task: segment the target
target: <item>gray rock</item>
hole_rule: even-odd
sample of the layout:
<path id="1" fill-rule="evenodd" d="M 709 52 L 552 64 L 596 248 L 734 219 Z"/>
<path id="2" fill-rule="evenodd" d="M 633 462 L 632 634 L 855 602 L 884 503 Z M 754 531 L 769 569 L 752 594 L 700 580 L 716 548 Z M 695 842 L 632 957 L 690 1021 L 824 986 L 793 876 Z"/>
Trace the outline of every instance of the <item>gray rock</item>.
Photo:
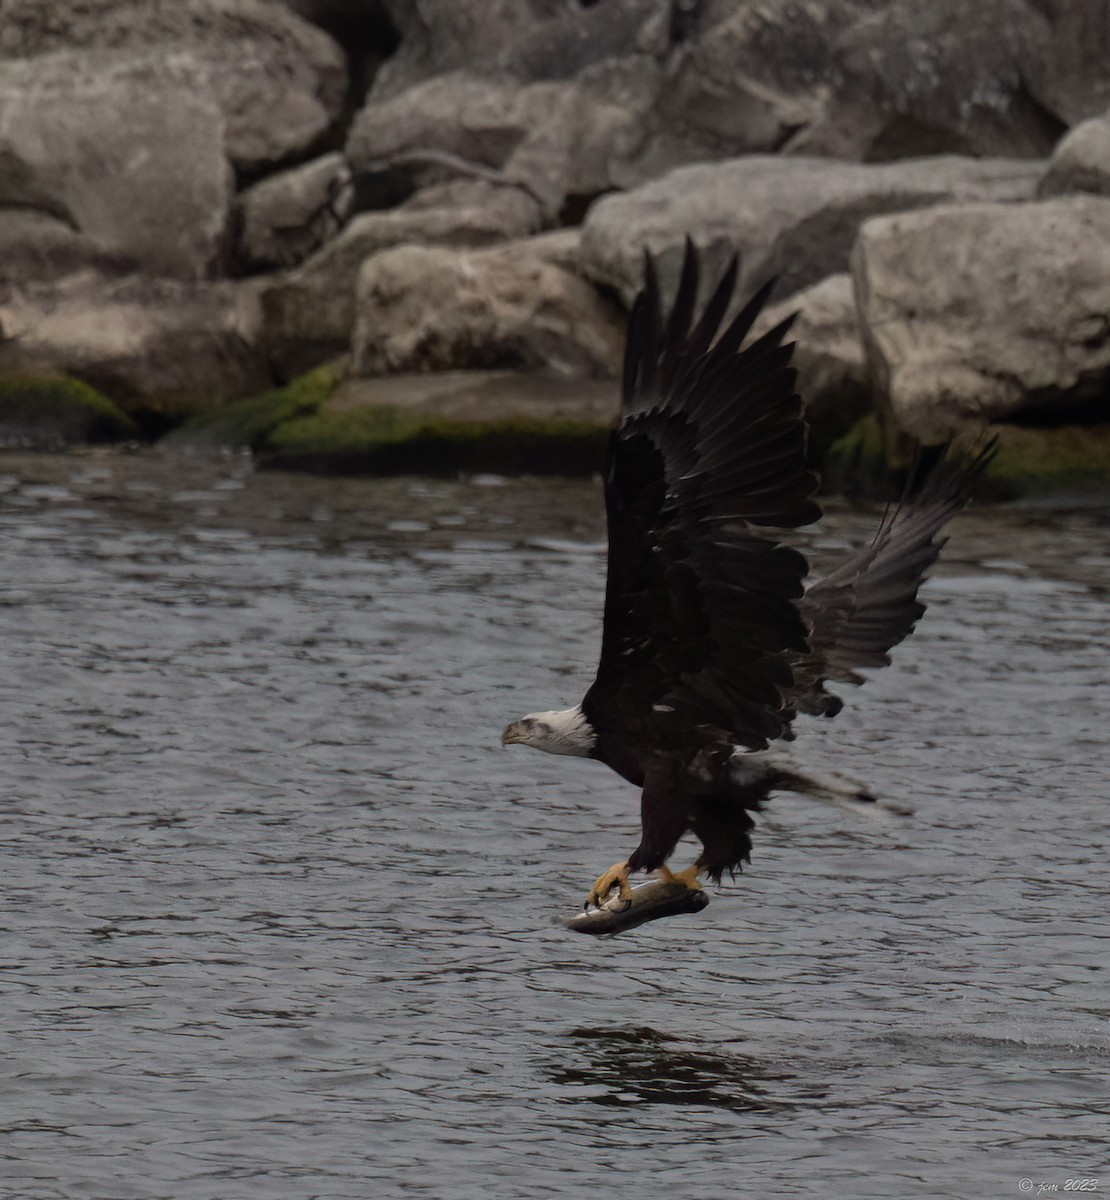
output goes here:
<path id="1" fill-rule="evenodd" d="M 554 10 L 547 19 L 520 29 L 513 41 L 494 59 L 493 72 L 522 80 L 568 80 L 607 63 L 638 56 L 647 56 L 660 61 L 668 55 L 678 40 L 676 26 L 676 5 L 670 0 L 606 0 L 602 3 L 548 5 Z M 468 69 L 475 71 L 475 62 L 473 57 L 465 62 Z M 680 7 L 692 7 L 683 0 Z"/>
<path id="2" fill-rule="evenodd" d="M 668 64 L 668 85 L 661 93 L 657 109 L 662 138 L 682 141 L 689 161 L 776 151 L 822 117 L 830 98 L 836 70 L 832 52 L 838 35 L 875 5 L 864 0 L 762 0 L 759 4 L 711 3 L 697 6 L 697 21 L 689 35 L 676 46 Z"/>
<path id="3" fill-rule="evenodd" d="M 1040 70 L 1054 31 L 1045 16 L 1025 0 L 985 0 L 970 6 L 963 0 L 895 0 L 855 20 L 828 45 L 827 94 L 815 119 L 790 144 L 791 152 L 826 154 L 854 160 L 886 161 L 913 156 L 950 153 L 1033 158 L 1046 156 L 1066 125 L 1063 120 L 1030 95 L 1029 82 Z"/>
<path id="4" fill-rule="evenodd" d="M 120 272 L 132 266 L 132 260 L 119 254 L 114 254 L 102 243 L 79 232 L 67 221 L 60 220 L 32 208 L 0 208 L 0 281 L 36 280 L 43 281 L 61 278 L 87 267 L 98 267 L 109 272 Z"/>
<path id="5" fill-rule="evenodd" d="M 470 182 L 426 193 L 400 209 L 357 215 L 341 233 L 301 266 L 267 281 L 261 294 L 271 359 L 279 373 L 286 378 L 348 350 L 355 317 L 355 293 L 359 270 L 366 259 L 381 250 L 408 243 L 479 246 L 531 232 L 539 227 L 539 211 L 534 201 L 517 190 Z"/>
<path id="6" fill-rule="evenodd" d="M 617 374 L 624 333 L 623 313 L 578 276 L 548 260 L 547 255 L 562 256 L 565 247 L 540 238 L 537 245 L 528 239 L 485 250 L 404 246 L 375 255 L 363 265 L 359 279 L 352 367 L 354 375 L 380 375 L 398 372 L 504 368 L 548 371 L 561 375 L 606 378 Z"/>
<path id="7" fill-rule="evenodd" d="M 846 431 L 872 408 L 873 393 L 859 323 L 854 287 L 851 275 L 845 272 L 836 274 L 767 308 L 754 326 L 753 335 L 758 336 L 793 313 L 798 315 L 788 338 L 795 343 L 793 362 L 798 371 L 798 390 L 804 402 L 812 437 L 824 444 Z"/>
<path id="8" fill-rule="evenodd" d="M 399 155 L 415 150 L 433 149 L 448 152 L 470 161 L 501 167 L 562 91 L 559 85 L 550 84 L 528 87 L 511 80 L 478 78 L 459 72 L 438 76 L 412 87 L 402 94 L 366 104 L 354 118 L 345 150 L 354 170 L 367 171 Z"/>
<path id="9" fill-rule="evenodd" d="M 3 25 L 0 35 L 0 58 L 36 59 L 56 51 L 73 52 L 73 63 L 84 57 L 87 64 L 78 74 L 94 74 L 102 70 L 120 71 L 126 63 L 143 72 L 152 93 L 158 92 L 162 80 L 188 86 L 198 97 L 209 96 L 225 114 L 227 152 L 237 166 L 250 172 L 302 155 L 325 135 L 341 114 L 346 88 L 346 65 L 340 48 L 322 31 L 281 6 L 258 0 L 90 0 L 5 0 Z"/>
<path id="10" fill-rule="evenodd" d="M 1110 54 L 1110 9 L 1106 4 L 1082 0 L 1031 0 L 1048 19 L 1052 34 L 1030 76 L 1029 87 L 1034 99 L 1068 125 L 1073 125 L 1104 112 L 1110 105 L 1110 72 L 1106 69 Z"/>
<path id="11" fill-rule="evenodd" d="M 1044 197 L 1077 192 L 1087 192 L 1110 196 L 1110 113 L 1078 124 L 1062 139 L 1053 153 L 1048 170 L 1041 182 L 1038 194 Z"/>
<path id="12" fill-rule="evenodd" d="M 520 84 L 514 81 L 475 78 L 464 74 L 452 74 L 434 78 L 384 102 L 365 106 L 353 122 L 345 151 L 356 173 L 374 173 L 400 169 L 423 185 L 461 177 L 459 170 L 444 165 L 446 155 L 502 174 L 538 191 L 541 181 L 514 172 L 510 161 L 523 144 L 551 126 L 555 113 L 563 113 L 569 89 L 561 83 Z M 561 178 L 543 199 L 549 217 L 557 212 L 567 189 Z"/>
<path id="13" fill-rule="evenodd" d="M 588 425 L 606 426 L 615 420 L 620 408 L 619 386 L 615 380 L 593 380 L 514 371 L 478 370 L 456 370 L 345 379 L 322 407 L 323 412 L 348 412 L 362 408 L 389 409 L 410 416 L 426 416 L 436 422 L 479 423 L 505 421 L 567 421 Z"/>
<path id="14" fill-rule="evenodd" d="M 562 0 L 418 0 L 384 0 L 384 7 L 401 37 L 399 51 L 382 67 L 375 80 L 372 96 L 375 101 L 386 98 L 430 77 L 462 66 L 489 67 L 524 34 L 541 26 L 563 7 Z"/>
<path id="15" fill-rule="evenodd" d="M 100 65 L 93 71 L 84 56 L 63 53 L 26 61 L 0 62 L 0 154 L 7 169 L 0 187 L 0 203 L 42 213 L 60 220 L 80 235 L 154 273 L 185 278 L 197 278 L 213 272 L 223 255 L 231 202 L 232 174 L 224 152 L 223 121 L 219 108 L 204 95 L 129 67 L 117 72 Z"/>
<path id="16" fill-rule="evenodd" d="M 1061 424 L 1079 416 L 1110 420 L 1110 198 L 1080 196 L 1006 206 L 971 204 L 878 218 L 864 224 L 854 256 L 853 269 L 870 369 L 896 425 L 920 438 L 940 439 L 968 422 L 1042 419 Z"/>
<path id="17" fill-rule="evenodd" d="M 818 159 L 753 156 L 741 159 L 683 168 L 627 193 L 603 198 L 590 209 L 583 229 L 582 268 L 592 279 L 617 289 L 628 304 L 640 285 L 644 249 L 657 256 L 665 288 L 676 278 L 686 234 L 704 251 L 710 271 L 720 271 L 728 255 L 739 250 L 743 263 L 742 286 L 750 287 L 776 273 L 780 277 L 779 294 L 784 296 L 846 268 L 859 225 L 868 216 L 958 200 L 1016 201 L 1031 197 L 1043 168 L 1026 162 L 945 157 L 871 166 Z"/>
<path id="18" fill-rule="evenodd" d="M 13 209 L 40 213 L 73 228 L 75 223 L 72 213 L 62 199 L 55 195 L 56 190 L 41 174 L 33 162 L 27 160 L 7 140 L 0 140 L 0 209 Z M 3 78 L 3 68 L 0 64 L 0 82 Z M 4 102 L 0 92 L 0 103 Z"/>
<path id="19" fill-rule="evenodd" d="M 237 250 L 240 261 L 251 269 L 289 267 L 304 260 L 338 232 L 345 217 L 340 205 L 351 181 L 351 173 L 342 155 L 333 153 L 286 172 L 271 176 L 241 193 L 236 202 L 238 234 Z"/>
<path id="20" fill-rule="evenodd" d="M 20 366 L 65 373 L 87 381 L 127 409 L 161 413 L 168 418 L 192 409 L 214 406 L 265 389 L 272 381 L 261 347 L 261 314 L 253 285 L 227 282 L 197 283 L 134 276 L 118 278 L 85 271 L 57 283 L 0 288 L 0 325 L 9 341 L 1 348 L 16 356 Z"/>
<path id="21" fill-rule="evenodd" d="M 516 242 L 514 246 L 505 247 L 507 253 L 513 254 L 516 247 L 527 255 L 571 273 L 581 275 L 581 231 L 576 228 L 564 228 L 543 233 Z"/>

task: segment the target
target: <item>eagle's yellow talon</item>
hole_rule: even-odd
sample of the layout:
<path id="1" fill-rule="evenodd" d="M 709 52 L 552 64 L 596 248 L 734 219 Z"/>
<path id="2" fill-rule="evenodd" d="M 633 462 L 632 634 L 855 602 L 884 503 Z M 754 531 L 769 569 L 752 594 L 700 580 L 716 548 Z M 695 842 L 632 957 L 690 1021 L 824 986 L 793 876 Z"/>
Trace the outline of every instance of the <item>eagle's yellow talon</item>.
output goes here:
<path id="1" fill-rule="evenodd" d="M 673 872 L 665 864 L 658 869 L 659 877 L 666 883 L 679 883 L 691 890 L 702 890 L 701 884 L 699 880 L 699 871 L 697 865 L 692 865 L 681 872 Z"/>
<path id="2" fill-rule="evenodd" d="M 624 911 L 632 902 L 632 892 L 628 879 L 629 872 L 626 861 L 616 864 L 598 878 L 590 891 L 584 907 L 588 909 L 591 905 L 600 908 L 607 900 L 614 888 L 619 889 L 619 898 L 624 902 L 619 911 Z"/>

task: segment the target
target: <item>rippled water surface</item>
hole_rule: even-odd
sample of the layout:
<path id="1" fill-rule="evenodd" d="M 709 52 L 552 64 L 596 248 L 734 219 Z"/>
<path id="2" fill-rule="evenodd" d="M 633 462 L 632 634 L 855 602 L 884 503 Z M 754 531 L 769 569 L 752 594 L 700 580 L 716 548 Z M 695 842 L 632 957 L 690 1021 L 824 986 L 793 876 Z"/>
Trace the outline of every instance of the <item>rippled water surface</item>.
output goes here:
<path id="1" fill-rule="evenodd" d="M 1011 1197 L 1089 1177 L 1110 1194 L 1107 875 L 1110 525 L 1106 511 L 983 510 L 959 520 L 920 630 L 833 723 L 803 725 L 796 751 L 808 763 L 847 772 L 916 812 L 879 821 L 784 796 L 762 820 L 752 867 L 703 912 L 599 942 L 561 928 L 595 875 L 636 845 L 637 795 L 600 765 L 498 747 L 507 719 L 579 699 L 596 653 L 603 574 L 599 486 L 567 481 L 341 481 L 253 474 L 247 462 L 82 456 L 0 459 L 0 700 L 3 1073 L 0 1194 L 20 1199 L 201 1200 L 400 1197 L 669 1196 Z M 874 515 L 833 512 L 813 548 L 832 552 L 872 527 Z"/>

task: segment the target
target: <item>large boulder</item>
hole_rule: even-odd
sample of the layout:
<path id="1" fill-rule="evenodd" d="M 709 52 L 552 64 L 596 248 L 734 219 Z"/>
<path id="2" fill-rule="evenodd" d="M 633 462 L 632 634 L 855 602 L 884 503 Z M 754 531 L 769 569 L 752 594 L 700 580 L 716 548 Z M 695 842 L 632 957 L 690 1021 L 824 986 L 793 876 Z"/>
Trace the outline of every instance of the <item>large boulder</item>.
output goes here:
<path id="1" fill-rule="evenodd" d="M 1110 196 L 1110 113 L 1079 123 L 1062 139 L 1055 149 L 1047 171 L 1041 182 L 1038 194 L 1043 197 L 1078 192 L 1088 192 Z"/>
<path id="2" fill-rule="evenodd" d="M 520 190 L 477 182 L 467 182 L 428 190 L 396 210 L 358 214 L 339 234 L 299 267 L 268 279 L 263 287 L 262 300 L 271 360 L 280 376 L 287 378 L 348 350 L 356 312 L 356 285 L 360 268 L 371 255 L 388 248 L 409 243 L 478 247 L 538 230 L 541 220 L 536 202 Z"/>
<path id="3" fill-rule="evenodd" d="M 914 156 L 948 153 L 1036 158 L 1045 156 L 1067 124 L 1029 94 L 1030 82 L 1039 74 L 1054 33 L 1047 18 L 1026 0 L 983 0 L 971 7 L 962 0 L 896 0 L 860 17 L 834 39 L 827 49 L 827 97 L 813 121 L 790 143 L 792 152 L 826 154 L 863 161 L 884 161 Z"/>
<path id="4" fill-rule="evenodd" d="M 752 157 L 682 168 L 633 191 L 603 198 L 590 209 L 583 229 L 583 268 L 590 277 L 617 290 L 629 304 L 640 284 L 644 249 L 657 257 L 665 289 L 675 280 L 687 234 L 701 248 L 711 271 L 720 271 L 728 255 L 739 250 L 743 264 L 742 285 L 747 288 L 773 274 L 780 277 L 779 294 L 784 296 L 846 269 L 860 222 L 873 215 L 960 200 L 1014 201 L 1031 198 L 1042 168 L 1021 161 L 964 159 L 954 156 L 879 165 L 839 163 L 819 158 Z"/>
<path id="5" fill-rule="evenodd" d="M 795 343 L 793 363 L 798 372 L 798 390 L 804 402 L 812 447 L 819 453 L 870 411 L 874 399 L 859 323 L 854 287 L 851 275 L 843 271 L 766 308 L 753 328 L 753 336 L 759 336 L 793 313 L 797 315 L 788 338 Z"/>
<path id="6" fill-rule="evenodd" d="M 919 437 L 940 439 L 970 421 L 1064 423 L 1074 419 L 1110 421 L 1110 198 L 1078 196 L 1010 206 L 970 204 L 877 218 L 864 224 L 852 262 L 863 331 L 873 378 L 896 426 Z"/>
<path id="7" fill-rule="evenodd" d="M 756 4 L 724 2 L 690 5 L 686 29 L 681 29 L 668 63 L 668 84 L 660 96 L 656 112 L 665 138 L 704 148 L 698 158 L 711 159 L 790 148 L 810 126 L 820 122 L 833 93 L 836 70 L 833 52 L 838 37 L 875 6 L 876 0 L 763 0 Z"/>
<path id="8" fill-rule="evenodd" d="M 263 389 L 272 382 L 262 349 L 260 310 L 253 285 L 227 282 L 188 283 L 177 280 L 111 276 L 85 271 L 57 283 L 0 288 L 0 327 L 8 340 L 0 346 L 0 371 L 63 372 L 92 384 L 130 411 L 170 419 L 192 409 L 216 406 Z"/>
<path id="9" fill-rule="evenodd" d="M 673 78 L 660 103 L 684 111 L 685 121 L 671 123 L 685 138 L 717 134 L 718 156 L 729 153 L 741 121 L 749 132 L 761 126 L 784 152 L 871 162 L 953 153 L 977 156 L 1044 158 L 1065 128 L 1104 109 L 1110 99 L 1106 6 L 1079 0 L 933 0 L 762 0 L 758 3 L 708 2 L 696 5 L 687 38 L 675 47 L 668 66 Z"/>
<path id="10" fill-rule="evenodd" d="M 115 69 L 92 65 L 83 55 L 64 52 L 31 60 L 0 62 L 0 226 L 35 212 L 55 223 L 52 231 L 44 227 L 30 237 L 32 246 L 69 244 L 68 257 L 79 258 L 79 238 L 92 259 L 108 253 L 158 275 L 195 279 L 213 273 L 224 255 L 233 186 L 232 171 L 225 155 L 223 113 L 208 96 L 161 78 L 156 71 L 115 62 Z"/>
<path id="11" fill-rule="evenodd" d="M 578 235 L 564 232 L 481 250 L 404 246 L 373 256 L 360 272 L 352 367 L 354 374 L 379 375 L 399 372 L 480 369 L 546 370 L 556 374 L 597 378 L 614 377 L 620 362 L 624 323 L 622 311 L 563 265 Z"/>
<path id="12" fill-rule="evenodd" d="M 385 63 L 375 79 L 372 98 L 379 101 L 433 76 L 465 66 L 483 74 L 496 64 L 500 57 L 528 34 L 549 29 L 553 18 L 568 7 L 560 0 L 417 0 L 382 0 L 401 40 L 397 53 Z"/>
<path id="13" fill-rule="evenodd" d="M 133 0 L 6 0 L 0 37 L 0 58 L 39 60 L 54 51 L 73 51 L 74 69 L 91 75 L 101 71 L 119 72 L 131 66 L 143 74 L 150 95 L 174 83 L 213 100 L 225 116 L 227 153 L 238 168 L 251 173 L 302 155 L 321 141 L 340 117 L 346 93 L 346 64 L 341 50 L 329 36 L 280 5 L 256 0 Z M 136 110 L 125 110 L 130 121 Z"/>

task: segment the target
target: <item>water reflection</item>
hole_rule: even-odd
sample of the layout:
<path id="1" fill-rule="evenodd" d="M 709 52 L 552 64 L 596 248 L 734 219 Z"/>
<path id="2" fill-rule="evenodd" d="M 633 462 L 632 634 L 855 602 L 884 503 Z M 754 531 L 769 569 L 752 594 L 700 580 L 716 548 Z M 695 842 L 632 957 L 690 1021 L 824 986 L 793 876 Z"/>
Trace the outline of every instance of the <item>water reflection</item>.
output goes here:
<path id="1" fill-rule="evenodd" d="M 793 1107 L 800 1100 L 784 1095 L 795 1075 L 764 1065 L 758 1058 L 738 1052 L 722 1052 L 719 1048 L 701 1049 L 677 1037 L 646 1027 L 576 1028 L 566 1035 L 570 1045 L 566 1063 L 548 1068 L 549 1079 L 566 1090 L 565 1099 L 618 1107 L 645 1104 L 710 1107 L 737 1112 L 766 1112 Z"/>

